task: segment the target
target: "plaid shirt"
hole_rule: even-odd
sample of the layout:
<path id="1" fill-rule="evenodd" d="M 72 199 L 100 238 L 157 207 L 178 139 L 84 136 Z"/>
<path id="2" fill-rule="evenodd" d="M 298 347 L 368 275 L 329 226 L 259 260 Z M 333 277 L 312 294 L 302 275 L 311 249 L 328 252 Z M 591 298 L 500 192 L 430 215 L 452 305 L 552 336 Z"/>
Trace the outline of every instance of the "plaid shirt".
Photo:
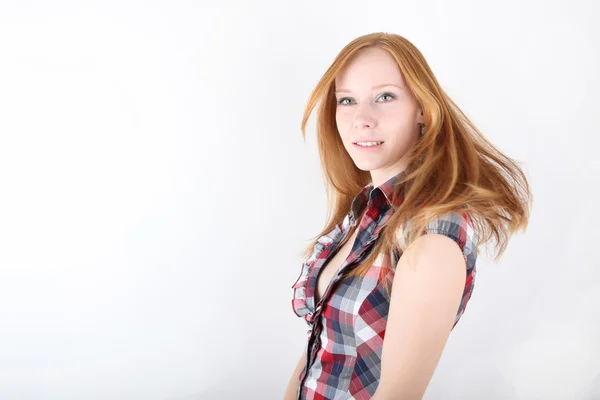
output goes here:
<path id="1" fill-rule="evenodd" d="M 392 200 L 393 187 L 402 172 L 376 188 L 369 184 L 353 199 L 350 211 L 341 224 L 337 224 L 331 231 L 318 239 L 313 253 L 302 266 L 300 275 L 292 287 L 293 291 L 292 307 L 296 315 L 305 319 L 309 326 L 306 365 L 299 375 L 297 399 L 371 399 L 378 385 L 381 367 L 381 356 L 390 300 L 384 290 L 384 284 L 393 280 L 395 268 L 400 254 L 388 255 L 380 254 L 364 278 L 346 276 L 346 272 L 366 258 L 383 225 L 402 201 L 402 197 Z M 466 282 L 462 298 L 453 327 L 459 321 L 473 290 L 477 252 L 475 231 L 467 214 L 452 212 L 437 218 L 428 224 L 426 232 L 446 235 L 457 242 L 465 258 L 467 270 Z M 334 254 L 366 205 L 367 209 L 358 229 L 357 238 L 348 256 L 333 277 L 319 302 L 315 306 L 315 293 L 319 271 Z M 403 239 L 401 232 L 398 239 Z M 401 243 L 400 250 L 405 250 Z"/>

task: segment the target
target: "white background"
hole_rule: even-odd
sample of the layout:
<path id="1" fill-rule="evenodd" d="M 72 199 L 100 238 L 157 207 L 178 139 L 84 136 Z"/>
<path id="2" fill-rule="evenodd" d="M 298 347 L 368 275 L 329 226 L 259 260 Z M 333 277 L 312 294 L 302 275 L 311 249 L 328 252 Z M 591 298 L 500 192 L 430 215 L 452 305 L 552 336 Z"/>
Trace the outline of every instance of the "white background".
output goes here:
<path id="1" fill-rule="evenodd" d="M 305 144 L 300 133 L 301 116 L 308 94 L 342 47 L 357 36 L 381 30 L 406 36 L 422 51 L 445 90 L 498 148 L 521 162 L 534 190 L 534 206 L 528 231 L 513 238 L 503 258 L 496 264 L 481 250 L 477 286 L 464 316 L 453 332 L 425 399 L 600 399 L 600 264 L 598 252 L 599 118 L 600 38 L 597 1 L 349 1 L 269 2 L 133 1 L 87 2 L 0 1 L 0 399 L 145 399 L 154 400 L 229 399 L 280 399 L 304 345 L 307 324 L 291 311 L 292 286 L 301 269 L 300 251 L 322 227 L 327 211 L 312 123 Z"/>

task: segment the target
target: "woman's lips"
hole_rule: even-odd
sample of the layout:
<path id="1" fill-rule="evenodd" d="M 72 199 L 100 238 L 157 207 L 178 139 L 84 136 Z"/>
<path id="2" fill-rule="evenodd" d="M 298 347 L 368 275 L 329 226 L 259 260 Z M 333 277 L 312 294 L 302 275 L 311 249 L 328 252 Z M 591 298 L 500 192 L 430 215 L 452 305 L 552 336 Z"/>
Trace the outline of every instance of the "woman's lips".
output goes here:
<path id="1" fill-rule="evenodd" d="M 380 144 L 373 146 L 361 146 L 355 143 L 353 143 L 354 147 L 358 149 L 366 151 L 373 150 L 378 150 L 384 143 L 385 142 L 381 142 Z"/>

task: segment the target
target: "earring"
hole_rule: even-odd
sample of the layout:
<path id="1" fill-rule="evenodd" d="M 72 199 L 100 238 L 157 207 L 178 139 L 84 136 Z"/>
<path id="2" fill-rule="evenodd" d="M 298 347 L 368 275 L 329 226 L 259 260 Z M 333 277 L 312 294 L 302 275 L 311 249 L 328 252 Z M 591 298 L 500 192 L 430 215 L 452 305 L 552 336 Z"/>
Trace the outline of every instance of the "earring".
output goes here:
<path id="1" fill-rule="evenodd" d="M 421 136 L 424 136 L 425 130 L 425 126 L 424 124 L 420 124 L 421 126 L 420 132 Z"/>

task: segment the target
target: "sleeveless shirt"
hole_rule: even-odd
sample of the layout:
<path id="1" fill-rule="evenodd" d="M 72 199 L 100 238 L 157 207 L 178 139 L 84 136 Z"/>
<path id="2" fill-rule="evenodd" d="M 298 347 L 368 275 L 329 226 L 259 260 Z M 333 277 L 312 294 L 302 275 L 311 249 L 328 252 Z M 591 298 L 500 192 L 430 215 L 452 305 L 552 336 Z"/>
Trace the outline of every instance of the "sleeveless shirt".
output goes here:
<path id="1" fill-rule="evenodd" d="M 306 365 L 298 377 L 297 400 L 352 399 L 370 399 L 378 386 L 381 368 L 381 353 L 385 332 L 390 299 L 384 289 L 384 284 L 393 282 L 396 264 L 403 253 L 380 254 L 364 278 L 346 275 L 350 269 L 360 264 L 369 254 L 384 224 L 403 200 L 402 196 L 393 197 L 394 188 L 403 172 L 375 188 L 370 183 L 362 189 L 352 201 L 350 212 L 329 232 L 318 238 L 311 256 L 302 264 L 299 276 L 293 285 L 292 308 L 296 315 L 305 319 L 308 325 Z M 457 324 L 464 311 L 473 291 L 476 272 L 477 249 L 475 232 L 468 213 L 453 211 L 436 218 L 427 224 L 425 234 L 442 234 L 454 240 L 462 251 L 466 265 L 466 282 L 453 327 Z M 336 252 L 355 223 L 359 223 L 357 237 L 349 255 L 333 276 L 319 302 L 315 305 L 315 294 L 319 272 L 324 265 Z M 399 229 L 397 235 L 401 249 L 405 250 L 403 244 L 407 239 L 408 225 L 405 229 Z M 368 207 L 361 221 L 356 221 L 364 207 Z"/>

